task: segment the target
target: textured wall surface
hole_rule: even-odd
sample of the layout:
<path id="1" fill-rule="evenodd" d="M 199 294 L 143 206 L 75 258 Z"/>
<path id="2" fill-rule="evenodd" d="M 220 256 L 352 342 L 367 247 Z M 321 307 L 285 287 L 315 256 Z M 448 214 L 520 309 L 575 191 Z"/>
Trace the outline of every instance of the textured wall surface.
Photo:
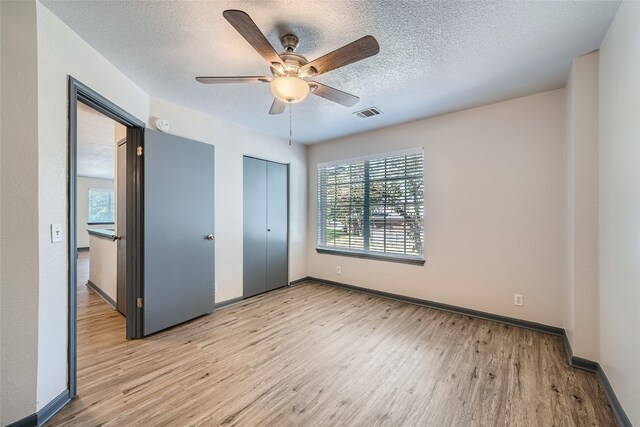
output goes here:
<path id="1" fill-rule="evenodd" d="M 215 210 L 216 280 L 218 289 L 215 302 L 219 302 L 242 296 L 243 288 L 243 163 L 242 156 L 247 155 L 283 163 L 290 163 L 290 180 L 289 279 L 295 280 L 306 276 L 306 209 L 307 205 L 306 190 L 307 183 L 306 146 L 294 143 L 291 147 L 287 141 L 231 124 L 223 120 L 165 101 L 151 98 L 151 122 L 155 122 L 156 117 L 163 118 L 171 124 L 171 133 L 210 144 L 215 145 Z"/>
<path id="2" fill-rule="evenodd" d="M 38 329 L 38 282 L 39 276 L 38 261 L 38 127 L 25 125 L 38 122 L 37 78 L 36 5 L 30 2 L 0 2 L 1 24 L 1 109 L 0 214 L 1 328 L 1 365 L 0 424 L 6 425 L 35 412 Z"/>
<path id="3" fill-rule="evenodd" d="M 640 311 L 638 307 L 640 300 L 640 81 L 640 2 L 623 2 L 600 49 L 600 167 L 599 177 L 600 195 L 600 236 L 600 362 L 633 425 L 640 425 L 640 369 L 638 363 L 640 352 Z"/>
<path id="4" fill-rule="evenodd" d="M 75 77 L 145 122 L 161 117 L 171 122 L 172 133 L 216 145 L 216 251 L 218 302 L 242 295 L 242 154 L 291 163 L 290 280 L 309 275 L 559 326 L 574 320 L 571 333 L 577 355 L 596 354 L 633 422 L 640 423 L 637 357 L 640 353 L 639 318 L 640 201 L 639 86 L 640 3 L 623 3 L 604 41 L 600 55 L 600 244 L 599 299 L 601 340 L 595 353 L 587 330 L 577 331 L 577 323 L 593 324 L 593 286 L 579 287 L 593 272 L 591 223 L 595 218 L 577 209 L 593 207 L 592 151 L 572 152 L 573 171 L 567 171 L 566 93 L 561 89 L 304 147 L 272 135 L 288 134 L 288 117 L 267 117 L 270 100 L 267 86 L 208 88 L 193 83 L 195 74 L 246 74 L 265 65 L 218 14 L 225 4 L 213 12 L 155 3 L 136 3 L 139 18 L 155 15 L 165 35 L 134 55 L 121 48 L 112 59 L 127 75 L 97 52 L 107 46 L 128 47 L 116 37 L 134 37 L 114 30 L 107 20 L 90 21 L 86 7 L 110 8 L 108 3 L 75 3 L 68 9 L 94 27 L 97 38 L 94 49 L 38 2 L 1 2 L 2 106 L 0 175 L 1 367 L 0 423 L 9 424 L 42 408 L 67 387 L 67 244 L 50 242 L 49 224 L 67 222 L 67 75 Z M 487 2 L 465 6 L 424 3 L 425 16 L 411 12 L 416 21 L 402 23 L 406 10 L 398 11 L 392 26 L 384 19 L 344 32 L 342 19 L 363 13 L 356 2 L 335 2 L 325 8 L 322 33 L 310 23 L 296 27 L 310 42 L 300 46 L 311 58 L 383 26 L 386 37 L 379 37 L 383 51 L 394 53 L 325 77 L 324 81 L 363 96 L 362 107 L 377 103 L 386 113 L 377 123 L 360 121 L 344 109 L 315 97 L 293 109 L 293 140 L 317 141 L 328 135 L 379 127 L 393 122 L 407 105 L 403 120 L 485 102 L 489 93 L 501 100 L 548 86 L 561 87 L 570 65 L 563 58 L 595 49 L 617 7 L 618 2 L 544 4 L 511 3 L 518 11 L 506 15 L 499 4 Z M 316 165 L 321 162 L 424 146 L 426 179 L 425 252 L 425 267 L 316 254 Z M 287 26 L 257 2 L 245 4 L 274 45 Z M 514 24 L 523 13 L 543 27 L 533 41 L 521 37 L 522 29 Z M 192 35 L 182 23 L 196 19 L 209 29 Z M 571 133 L 574 142 L 591 135 L 590 123 Z M 193 109 L 206 110 L 253 128 L 240 127 Z M 513 306 L 514 292 L 525 294 L 525 307 Z M 385 11 L 380 2 L 369 2 L 365 12 Z M 566 26 L 567 21 L 589 29 L 588 36 Z M 397 75 L 407 84 L 401 90 L 388 79 Z M 310 13 L 292 9 L 302 24 Z M 156 66 L 155 59 L 169 63 L 169 73 Z M 586 118 L 594 113 L 574 111 L 569 116 Z M 424 25 L 424 16 L 439 21 L 439 26 Z M 200 47 L 181 47 L 194 36 Z M 376 77 L 374 87 L 360 72 Z M 335 265 L 342 266 L 343 276 L 335 276 Z M 134 31 L 151 32 L 149 28 L 129 26 Z M 520 55 L 510 62 L 501 53 Z M 588 107 L 591 94 L 577 104 Z M 574 203 L 567 209 L 567 188 Z M 581 307 L 565 316 L 567 306 Z M 151 99 L 138 85 L 160 98 Z M 590 62 L 586 79 L 594 79 Z M 38 126 L 21 126 L 25 119 Z M 566 218 L 574 218 L 571 232 Z M 491 33 L 502 21 L 501 32 Z"/>
<path id="5" fill-rule="evenodd" d="M 574 281 L 574 247 L 573 243 L 574 239 L 574 217 L 575 213 L 574 192 L 574 179 L 573 168 L 575 145 L 575 127 L 573 124 L 576 119 L 576 108 L 575 104 L 576 90 L 575 78 L 576 70 L 575 59 L 568 77 L 565 88 L 566 100 L 566 183 L 567 187 L 566 208 L 566 241 L 567 255 L 566 282 L 566 307 L 564 313 L 564 326 L 569 342 L 573 342 L 574 329 L 575 329 L 574 319 L 575 315 L 574 310 L 575 301 L 574 294 L 575 290 Z"/>
<path id="6" fill-rule="evenodd" d="M 117 304 L 117 243 L 110 239 L 91 235 L 90 240 L 91 249 L 89 255 L 90 270 L 89 273 L 89 280 L 106 294 L 113 301 Z M 79 283 L 79 287 L 85 285 L 85 283 Z"/>
<path id="7" fill-rule="evenodd" d="M 38 66 L 38 188 L 38 204 L 36 210 L 39 216 L 38 232 L 39 250 L 39 301 L 32 303 L 38 305 L 38 346 L 31 350 L 38 354 L 38 381 L 37 408 L 41 408 L 62 392 L 67 386 L 67 351 L 68 287 L 66 226 L 68 214 L 67 209 L 67 82 L 69 74 L 143 121 L 147 119 L 149 98 L 145 93 L 41 4 L 36 3 L 37 14 Z M 49 223 L 65 224 L 65 241 L 60 243 L 49 243 Z"/>
<path id="8" fill-rule="evenodd" d="M 310 275 L 374 289 L 456 305 L 556 326 L 563 326 L 565 305 L 565 215 L 565 156 L 565 90 L 557 90 L 514 100 L 309 146 L 309 187 L 308 270 Z M 425 160 L 425 266 L 417 266 L 315 253 L 317 234 L 316 170 L 317 163 L 424 146 Z M 524 307 L 513 306 L 513 293 L 524 294 Z M 336 266 L 342 266 L 342 276 L 336 276 Z"/>
<path id="9" fill-rule="evenodd" d="M 598 251 L 598 142 L 599 138 L 598 53 L 596 52 L 575 59 L 567 84 L 567 190 L 568 218 L 567 231 L 568 235 L 567 302 L 567 320 L 565 325 L 574 355 L 591 360 L 599 360 Z"/>

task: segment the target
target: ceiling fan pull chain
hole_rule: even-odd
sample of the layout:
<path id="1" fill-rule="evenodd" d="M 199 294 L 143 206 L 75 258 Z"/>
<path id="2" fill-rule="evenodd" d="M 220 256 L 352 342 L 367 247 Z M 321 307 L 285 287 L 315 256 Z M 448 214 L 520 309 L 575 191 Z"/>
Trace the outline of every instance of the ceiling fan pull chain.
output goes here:
<path id="1" fill-rule="evenodd" d="M 290 130 L 289 135 L 289 146 L 291 146 L 292 134 L 292 103 L 290 103 L 289 106 L 289 126 Z"/>

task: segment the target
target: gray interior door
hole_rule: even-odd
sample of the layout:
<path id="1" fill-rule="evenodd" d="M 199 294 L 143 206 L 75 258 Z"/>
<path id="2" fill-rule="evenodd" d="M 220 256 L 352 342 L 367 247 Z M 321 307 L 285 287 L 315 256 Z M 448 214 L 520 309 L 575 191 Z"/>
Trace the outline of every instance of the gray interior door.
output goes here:
<path id="1" fill-rule="evenodd" d="M 249 157 L 244 157 L 243 162 L 243 297 L 246 298 L 266 291 L 266 279 L 267 257 L 266 247 L 267 221 L 267 165 L 265 161 Z"/>
<path id="2" fill-rule="evenodd" d="M 151 130 L 146 130 L 144 146 L 144 238 L 143 321 L 144 336 L 213 311 L 214 303 L 214 146 Z"/>
<path id="3" fill-rule="evenodd" d="M 117 289 L 116 302 L 117 310 L 122 314 L 126 316 L 126 190 L 125 186 L 126 180 L 126 142 L 117 146 L 117 168 L 116 172 L 117 176 L 116 184 L 117 183 L 116 193 L 117 208 L 116 235 L 118 236 L 117 245 Z"/>
<path id="4" fill-rule="evenodd" d="M 272 290 L 286 285 L 288 281 L 288 166 L 283 164 L 271 162 L 265 162 L 267 166 L 267 253 L 266 286 L 267 290 Z"/>
<path id="5" fill-rule="evenodd" d="M 246 298 L 287 285 L 288 280 L 288 165 L 248 157 L 244 157 L 243 230 L 243 295 Z"/>

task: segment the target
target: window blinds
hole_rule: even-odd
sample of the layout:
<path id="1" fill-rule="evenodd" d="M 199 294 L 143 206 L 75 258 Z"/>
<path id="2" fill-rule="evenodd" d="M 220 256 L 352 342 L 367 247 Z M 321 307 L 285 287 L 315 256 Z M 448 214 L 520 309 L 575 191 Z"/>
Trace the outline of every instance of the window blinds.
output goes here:
<path id="1" fill-rule="evenodd" d="M 423 153 L 421 149 L 328 164 L 318 165 L 318 208 L 319 212 L 318 233 L 319 247 L 323 248 L 404 257 L 423 258 L 423 219 L 424 199 L 423 195 L 424 179 Z"/>

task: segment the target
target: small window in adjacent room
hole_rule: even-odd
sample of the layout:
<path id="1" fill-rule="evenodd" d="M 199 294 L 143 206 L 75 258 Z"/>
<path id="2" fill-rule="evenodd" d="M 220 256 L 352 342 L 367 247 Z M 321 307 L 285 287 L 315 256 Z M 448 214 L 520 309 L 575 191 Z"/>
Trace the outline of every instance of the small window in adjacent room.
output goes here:
<path id="1" fill-rule="evenodd" d="M 363 158 L 322 164 L 318 165 L 318 252 L 340 254 L 420 264 L 424 263 L 423 249 L 424 245 L 423 220 L 424 200 L 424 169 L 422 148 Z"/>
<path id="2" fill-rule="evenodd" d="M 115 195 L 114 190 L 106 189 L 93 188 L 88 190 L 88 224 L 110 224 L 114 223 L 115 217 Z"/>

